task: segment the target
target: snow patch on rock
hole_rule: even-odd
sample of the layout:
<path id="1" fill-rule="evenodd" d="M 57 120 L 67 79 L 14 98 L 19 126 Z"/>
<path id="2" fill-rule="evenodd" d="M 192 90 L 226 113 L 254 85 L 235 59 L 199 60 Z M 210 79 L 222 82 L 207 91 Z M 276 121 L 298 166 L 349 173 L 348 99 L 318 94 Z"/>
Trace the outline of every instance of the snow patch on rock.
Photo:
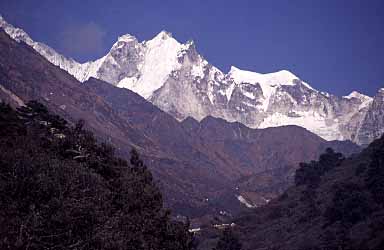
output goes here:
<path id="1" fill-rule="evenodd" d="M 237 195 L 237 199 L 241 202 L 240 203 L 244 204 L 247 208 L 254 208 L 258 207 L 254 205 L 249 203 L 243 196 L 239 195 L 238 197 Z"/>

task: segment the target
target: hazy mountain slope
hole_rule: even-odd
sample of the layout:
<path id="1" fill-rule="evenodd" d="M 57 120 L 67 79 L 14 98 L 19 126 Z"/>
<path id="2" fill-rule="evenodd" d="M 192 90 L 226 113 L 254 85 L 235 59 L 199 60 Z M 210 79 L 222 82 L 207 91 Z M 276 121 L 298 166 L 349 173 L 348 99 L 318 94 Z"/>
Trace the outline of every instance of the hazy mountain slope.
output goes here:
<path id="1" fill-rule="evenodd" d="M 262 184 L 253 182 L 240 190 L 235 188 L 252 176 L 270 169 L 278 169 L 284 167 L 294 171 L 292 167 L 304 159 L 315 159 L 319 153 L 324 151 L 326 147 L 333 146 L 348 154 L 358 150 L 357 146 L 347 142 L 327 142 L 315 135 L 299 127 L 293 126 L 260 130 L 251 129 L 239 123 L 230 123 L 218 118 L 208 117 L 199 122 L 191 118 L 185 120 L 181 124 L 166 113 L 161 111 L 138 95 L 126 90 L 122 90 L 95 79 L 91 79 L 85 83 L 85 87 L 96 92 L 100 96 L 104 97 L 118 113 L 132 124 L 143 129 L 143 133 L 161 146 L 163 150 L 175 159 L 179 159 L 191 166 L 182 170 L 181 175 L 188 173 L 191 178 L 195 179 L 196 171 L 211 180 L 199 178 L 193 182 L 203 184 L 202 188 L 207 191 L 219 183 L 222 187 L 225 182 L 225 189 L 218 193 L 207 196 L 211 201 L 220 204 L 221 196 L 224 190 L 226 195 L 230 195 L 232 200 L 241 192 L 253 192 L 255 185 Z M 276 187 L 280 185 L 272 179 L 272 183 L 267 184 Z M 161 169 L 160 175 L 164 174 L 165 169 Z M 278 192 L 270 194 L 273 198 Z M 281 173 L 285 178 L 287 173 Z M 154 167 L 153 171 L 160 171 Z M 266 201 L 257 203 L 262 205 Z M 268 172 L 268 177 L 273 175 Z M 264 191 L 257 194 L 263 195 Z M 303 142 L 297 145 L 297 141 Z M 204 183 L 210 183 L 208 187 Z M 287 183 L 291 183 L 289 179 Z"/>
<path id="2" fill-rule="evenodd" d="M 25 102 L 33 99 L 40 100 L 48 106 L 55 112 L 62 115 L 70 121 L 75 121 L 79 119 L 85 119 L 87 123 L 92 125 L 92 129 L 100 135 L 113 141 L 118 144 L 133 144 L 142 147 L 151 143 L 149 140 L 141 136 L 139 132 L 128 124 L 115 113 L 108 104 L 92 92 L 86 91 L 75 78 L 64 71 L 48 62 L 47 60 L 36 53 L 32 48 L 25 44 L 15 42 L 9 38 L 7 34 L 1 31 L 0 36 L 1 55 L 0 62 L 0 76 L 3 94 L 7 92 L 12 93 L 15 99 L 19 99 Z"/>
<path id="3" fill-rule="evenodd" d="M 95 132 L 97 136 L 113 144 L 118 148 L 121 155 L 126 155 L 133 145 L 137 148 L 147 157 L 152 157 L 157 160 L 150 160 L 150 166 L 157 169 L 157 173 L 162 173 L 164 183 L 170 183 L 170 188 L 166 195 L 166 200 L 190 204 L 193 208 L 198 209 L 198 205 L 194 204 L 197 200 L 203 201 L 206 192 L 218 189 L 217 185 L 201 188 L 184 187 L 189 183 L 211 183 L 213 178 L 206 177 L 198 171 L 193 171 L 193 164 L 188 164 L 162 150 L 154 140 L 143 133 L 140 127 L 136 128 L 126 119 L 120 116 L 102 97 L 87 89 L 71 75 L 50 63 L 26 44 L 16 42 L 10 39 L 6 33 L 0 31 L 0 73 L 1 85 L 7 92 L 1 91 L 3 96 L 9 93 L 25 102 L 29 100 L 38 100 L 45 104 L 54 112 L 59 114 L 73 122 L 79 119 L 85 119 L 88 128 Z M 191 177 L 186 180 L 180 177 L 189 172 Z"/>
<path id="4" fill-rule="evenodd" d="M 275 197 L 292 184 L 292 173 L 295 171 L 297 164 L 305 159 L 316 159 L 320 153 L 324 152 L 327 147 L 332 147 L 348 155 L 359 151 L 355 144 L 348 142 L 328 142 L 323 140 L 314 134 L 297 126 L 285 126 L 276 128 L 260 129 L 251 129 L 240 123 L 229 123 L 222 119 L 210 117 L 206 117 L 199 123 L 190 119 L 186 120 L 182 124 L 194 139 L 196 144 L 203 148 L 205 152 L 213 152 L 212 157 L 217 158 L 220 163 L 225 163 L 218 171 L 223 171 L 223 174 L 229 174 L 234 182 L 236 187 L 236 191 L 235 195 L 246 197 L 250 204 L 257 206 L 265 204 L 270 199 Z"/>
<path id="5" fill-rule="evenodd" d="M 295 179 L 296 185 L 290 188 L 280 197 L 272 201 L 266 206 L 241 216 L 236 222 L 241 233 L 245 249 L 282 249 L 286 250 L 311 249 L 382 249 L 384 245 L 384 208 L 383 204 L 384 164 L 384 137 L 373 142 L 361 153 L 344 160 L 332 152 L 322 156 L 319 161 L 302 166 Z"/>
<path id="6" fill-rule="evenodd" d="M 339 97 L 316 90 L 289 71 L 284 70 L 267 74 L 263 74 L 241 70 L 233 66 L 226 75 L 198 54 L 193 40 L 183 44 L 174 39 L 170 33 L 163 31 L 148 41 L 139 42 L 136 38 L 129 34 L 121 36 L 106 55 L 96 61 L 80 64 L 59 54 L 49 47 L 41 43 L 35 42 L 22 30 L 15 28 L 0 17 L 0 27 L 4 28 L 9 35 L 18 41 L 23 40 L 51 62 L 65 70 L 83 82 L 92 77 L 100 79 L 123 88 L 127 88 L 139 94 L 180 121 L 190 116 L 199 121 L 208 116 L 212 116 L 222 118 L 230 122 L 237 121 L 253 128 L 260 128 L 293 125 L 301 126 L 327 140 L 351 140 L 358 143 L 366 143 L 377 137 L 381 133 L 378 122 L 382 119 L 382 114 L 372 105 L 372 98 L 356 92 L 344 97 Z M 372 120 L 369 116 L 365 117 L 369 108 L 379 117 Z M 364 133 L 366 139 L 360 139 Z"/>
<path id="7" fill-rule="evenodd" d="M 55 112 L 73 122 L 79 119 L 84 119 L 88 127 L 100 138 L 115 145 L 120 155 L 125 156 L 133 145 L 142 153 L 155 176 L 161 183 L 165 196 L 166 204 L 174 209 L 177 213 L 194 217 L 216 214 L 225 209 L 230 213 L 236 212 L 242 205 L 237 199 L 239 192 L 248 191 L 253 193 L 255 185 L 260 183 L 252 183 L 242 190 L 235 189 L 241 180 L 269 169 L 274 169 L 279 166 L 292 166 L 296 166 L 297 162 L 316 158 L 330 143 L 302 128 L 294 126 L 264 130 L 250 129 L 238 123 L 230 124 L 224 120 L 210 117 L 200 122 L 190 119 L 180 123 L 170 115 L 157 108 L 140 96 L 127 89 L 120 89 L 112 85 L 96 79 L 90 79 L 87 83 L 82 84 L 63 70 L 51 64 L 27 45 L 10 39 L 5 32 L 0 32 L 0 99 L 11 100 L 14 105 L 33 99 L 39 100 Z M 358 150 L 356 146 L 347 142 L 339 142 L 348 152 Z M 239 149 L 243 149 L 248 158 L 238 157 Z M 278 189 L 279 183 L 271 182 L 264 185 L 273 185 Z M 259 195 L 265 194 L 258 189 Z M 294 142 L 299 139 L 300 144 Z"/>

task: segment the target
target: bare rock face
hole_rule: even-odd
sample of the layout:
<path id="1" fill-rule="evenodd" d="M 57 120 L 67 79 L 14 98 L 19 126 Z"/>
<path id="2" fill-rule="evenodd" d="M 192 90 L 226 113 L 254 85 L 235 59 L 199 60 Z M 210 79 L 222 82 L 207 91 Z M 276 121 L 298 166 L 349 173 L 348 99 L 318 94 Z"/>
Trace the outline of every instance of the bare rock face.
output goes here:
<path id="1" fill-rule="evenodd" d="M 358 131 L 356 140 L 358 144 L 364 145 L 368 144 L 375 139 L 381 136 L 384 132 L 384 88 L 381 88 L 375 96 L 372 102 L 368 108 L 365 116 Z"/>
<path id="2" fill-rule="evenodd" d="M 116 83 L 120 82 L 123 78 L 136 78 L 136 79 L 140 77 L 140 71 L 139 67 L 143 60 L 142 46 L 135 37 L 128 35 L 123 35 L 125 36 L 119 37 L 118 41 L 114 44 L 110 51 L 103 59 L 102 63 L 100 63 L 100 66 L 96 73 L 97 78 L 112 83 Z"/>
<path id="3" fill-rule="evenodd" d="M 204 59 L 197 51 L 194 41 L 189 41 L 183 44 L 174 39 L 169 32 L 162 31 L 151 40 L 140 42 L 134 37 L 128 34 L 120 37 L 105 56 L 97 60 L 81 64 L 58 53 L 48 46 L 32 40 L 24 31 L 9 24 L 0 16 L 0 25 L 15 41 L 23 41 L 32 47 L 49 61 L 76 77 L 79 81 L 84 82 L 91 77 L 103 80 L 121 88 L 126 88 L 135 92 L 180 121 L 188 117 L 192 117 L 199 121 L 208 116 L 222 118 L 230 122 L 239 122 L 251 128 L 263 128 L 290 125 L 295 125 L 303 127 L 327 140 L 348 140 L 365 145 L 382 134 L 383 107 L 380 101 L 380 90 L 377 97 L 372 98 L 354 91 L 350 95 L 341 97 L 316 90 L 297 76 L 286 70 L 265 74 L 247 71 L 232 67 L 228 73 L 224 73 Z"/>

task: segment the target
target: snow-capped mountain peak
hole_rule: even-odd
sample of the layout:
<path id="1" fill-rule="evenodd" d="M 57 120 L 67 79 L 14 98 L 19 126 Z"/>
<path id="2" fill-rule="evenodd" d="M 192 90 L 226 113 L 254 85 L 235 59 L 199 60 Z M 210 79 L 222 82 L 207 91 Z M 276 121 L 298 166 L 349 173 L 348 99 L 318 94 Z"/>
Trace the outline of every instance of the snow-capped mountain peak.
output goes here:
<path id="1" fill-rule="evenodd" d="M 292 73 L 286 70 L 282 70 L 277 72 L 263 74 L 250 71 L 242 70 L 232 65 L 228 75 L 231 77 L 237 82 L 243 82 L 253 84 L 257 83 L 265 85 L 273 86 L 278 85 L 292 85 L 296 84 L 292 81 L 299 78 Z"/>
<path id="2" fill-rule="evenodd" d="M 125 34 L 123 35 L 118 37 L 118 41 L 116 42 L 126 42 L 137 41 L 136 37 L 133 36 L 129 34 Z"/>
<path id="3" fill-rule="evenodd" d="M 359 110 L 363 109 L 369 106 L 369 105 L 373 100 L 373 98 L 366 95 L 360 93 L 356 91 L 352 91 L 349 95 L 345 96 L 343 96 L 344 99 L 353 100 L 357 100 L 361 103 L 359 107 Z"/>
<path id="4" fill-rule="evenodd" d="M 131 43 L 138 43 L 137 38 L 129 34 L 124 34 L 126 35 L 119 36 L 117 40 L 113 45 L 111 48 L 109 53 L 113 52 L 112 51 L 124 48 L 126 46 Z"/>
<path id="5" fill-rule="evenodd" d="M 165 30 L 160 31 L 153 39 L 150 40 L 166 40 L 170 38 L 173 38 L 172 33 Z"/>
<path id="6" fill-rule="evenodd" d="M 303 84 L 306 88 L 313 90 L 309 85 L 303 82 L 295 75 L 289 71 L 285 70 L 281 70 L 276 72 L 268 73 L 263 74 L 245 70 L 242 70 L 232 65 L 228 75 L 233 81 L 238 84 L 245 83 L 256 85 L 258 84 L 261 88 L 264 99 L 261 106 L 264 111 L 267 111 L 270 102 L 270 98 L 275 95 L 276 91 L 282 86 L 296 86 L 299 82 Z"/>
<path id="7" fill-rule="evenodd" d="M 356 98 L 360 100 L 372 99 L 371 97 L 367 96 L 356 91 L 352 91 L 349 95 L 343 97 L 348 99 L 355 98 Z"/>
<path id="8" fill-rule="evenodd" d="M 49 61 L 76 77 L 79 81 L 84 82 L 91 77 L 100 79 L 122 88 L 127 88 L 139 94 L 160 108 L 180 120 L 190 116 L 199 121 L 208 116 L 219 117 L 231 122 L 237 121 L 253 128 L 260 128 L 290 125 L 296 125 L 301 126 L 328 140 L 342 140 L 349 139 L 362 144 L 370 141 L 383 131 L 377 128 L 382 118 L 382 101 L 384 94 L 384 88 L 380 89 L 374 99 L 354 91 L 349 96 L 338 97 L 328 93 L 318 91 L 289 71 L 285 70 L 269 73 L 259 73 L 240 69 L 234 66 L 225 74 L 201 56 L 192 40 L 182 44 L 174 38 L 171 33 L 163 30 L 150 40 L 140 42 L 133 35 L 127 34 L 120 36 L 106 55 L 97 60 L 84 63 L 79 63 L 58 53 L 47 45 L 32 40 L 22 29 L 16 28 L 9 24 L 0 15 L 0 25 L 15 41 L 22 41 L 28 44 Z M 375 117 L 373 123 L 371 117 Z"/>
<path id="9" fill-rule="evenodd" d="M 162 31 L 152 39 L 143 43 L 143 47 L 140 53 L 142 57 L 140 62 L 138 63 L 137 67 L 140 72 L 139 77 L 133 78 L 129 77 L 123 79 L 117 83 L 117 86 L 130 89 L 148 99 L 153 93 L 155 91 L 161 87 L 171 72 L 179 67 L 177 56 L 182 46 L 179 42 L 175 40 L 169 32 L 165 31 Z"/>

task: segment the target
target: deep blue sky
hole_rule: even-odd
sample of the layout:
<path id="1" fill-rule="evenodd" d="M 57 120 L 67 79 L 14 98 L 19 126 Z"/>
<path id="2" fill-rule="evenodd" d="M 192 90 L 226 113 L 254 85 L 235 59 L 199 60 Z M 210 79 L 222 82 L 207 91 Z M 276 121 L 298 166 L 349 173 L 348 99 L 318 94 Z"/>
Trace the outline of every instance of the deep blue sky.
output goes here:
<path id="1" fill-rule="evenodd" d="M 129 33 L 147 41 L 163 29 L 171 32 L 175 38 L 181 42 L 191 39 L 195 40 L 199 52 L 210 62 L 225 72 L 233 65 L 240 68 L 264 73 L 284 69 L 290 70 L 315 88 L 339 95 L 345 95 L 354 90 L 373 96 L 379 87 L 384 87 L 384 0 L 294 0 L 276 1 L 272 0 L 260 1 L 233 0 L 227 1 L 191 0 L 187 1 L 179 0 L 170 1 L 164 0 L 120 0 L 64 1 L 50 0 L 0 0 L 0 13 L 11 23 L 24 29 L 34 40 L 44 42 L 59 51 L 82 62 L 100 57 L 107 52 L 119 35 Z"/>

